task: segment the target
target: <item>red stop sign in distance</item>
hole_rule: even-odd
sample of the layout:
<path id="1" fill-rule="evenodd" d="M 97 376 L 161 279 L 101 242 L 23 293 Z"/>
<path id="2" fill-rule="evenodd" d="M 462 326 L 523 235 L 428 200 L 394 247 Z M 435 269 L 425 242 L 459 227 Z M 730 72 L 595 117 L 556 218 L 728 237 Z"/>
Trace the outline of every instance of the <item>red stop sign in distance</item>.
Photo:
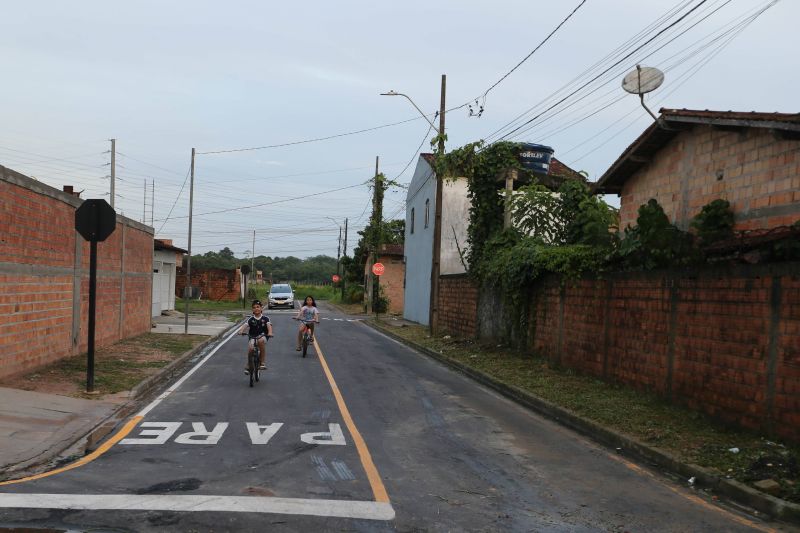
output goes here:
<path id="1" fill-rule="evenodd" d="M 375 263 L 372 268 L 372 270 L 373 274 L 379 276 L 383 275 L 385 271 L 385 266 L 381 263 Z"/>
<path id="2" fill-rule="evenodd" d="M 340 281 L 340 276 L 335 274 L 332 276 L 332 280 L 335 284 L 336 283 Z"/>

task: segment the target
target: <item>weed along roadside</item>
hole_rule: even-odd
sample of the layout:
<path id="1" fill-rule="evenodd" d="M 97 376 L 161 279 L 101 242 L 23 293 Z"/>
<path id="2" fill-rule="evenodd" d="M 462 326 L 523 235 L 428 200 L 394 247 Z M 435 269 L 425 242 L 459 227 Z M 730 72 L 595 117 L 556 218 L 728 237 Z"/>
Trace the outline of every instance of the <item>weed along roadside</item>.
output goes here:
<path id="1" fill-rule="evenodd" d="M 606 383 L 595 378 L 551 367 L 545 359 L 498 345 L 483 345 L 471 340 L 459 339 L 444 335 L 430 336 L 426 327 L 412 325 L 392 325 L 392 321 L 371 320 L 364 323 L 492 388 L 516 402 L 614 449 L 620 454 L 654 466 L 676 476 L 685 483 L 705 492 L 713 499 L 722 496 L 778 519 L 800 524 L 800 446 L 776 442 L 760 435 L 727 427 L 701 414 L 672 405 L 654 395 Z M 771 492 L 756 490 L 760 485 Z M 763 483 L 767 478 L 775 483 Z"/>

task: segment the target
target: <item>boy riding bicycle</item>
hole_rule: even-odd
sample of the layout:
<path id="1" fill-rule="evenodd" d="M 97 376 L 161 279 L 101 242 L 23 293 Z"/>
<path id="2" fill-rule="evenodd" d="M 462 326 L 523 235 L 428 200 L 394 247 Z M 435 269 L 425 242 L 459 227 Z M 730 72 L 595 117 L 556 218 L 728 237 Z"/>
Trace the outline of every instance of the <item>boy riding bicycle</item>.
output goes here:
<path id="1" fill-rule="evenodd" d="M 272 331 L 272 325 L 268 317 L 262 314 L 262 303 L 258 300 L 254 300 L 252 304 L 252 314 L 240 330 L 239 334 L 244 335 L 246 330 L 249 338 L 248 361 L 254 350 L 256 341 L 258 344 L 260 352 L 259 370 L 265 370 L 266 339 L 273 336 Z M 245 374 L 249 374 L 249 369 L 246 363 L 245 370 Z"/>

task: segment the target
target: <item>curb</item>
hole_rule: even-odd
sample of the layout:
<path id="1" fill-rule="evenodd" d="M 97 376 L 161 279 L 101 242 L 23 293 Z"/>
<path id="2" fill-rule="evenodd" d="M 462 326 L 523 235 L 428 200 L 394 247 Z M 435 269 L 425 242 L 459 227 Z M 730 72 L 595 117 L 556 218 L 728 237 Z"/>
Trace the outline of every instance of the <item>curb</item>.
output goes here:
<path id="1" fill-rule="evenodd" d="M 490 388 L 510 399 L 560 424 L 634 459 L 659 467 L 684 479 L 695 477 L 697 486 L 711 489 L 737 503 L 749 507 L 774 518 L 795 524 L 800 524 L 800 505 L 783 500 L 756 490 L 738 481 L 727 479 L 708 469 L 697 465 L 684 463 L 667 452 L 647 445 L 637 440 L 602 426 L 516 387 L 504 384 L 484 372 L 470 368 L 462 363 L 435 351 L 408 340 L 377 324 L 373 321 L 363 321 L 362 323 L 415 350 L 432 358 Z"/>
<path id="2" fill-rule="evenodd" d="M 95 450 L 106 437 L 115 431 L 120 422 L 135 412 L 141 399 L 146 396 L 163 383 L 172 379 L 183 370 L 186 362 L 212 344 L 218 341 L 240 324 L 232 324 L 230 327 L 211 337 L 181 355 L 155 374 L 150 376 L 131 389 L 128 400 L 116 408 L 108 415 L 93 426 L 86 432 L 74 439 L 70 439 L 68 444 L 52 449 L 36 458 L 33 462 L 8 468 L 6 473 L 35 473 L 46 465 L 63 460 L 65 456 L 84 455 Z"/>
<path id="3" fill-rule="evenodd" d="M 182 373 L 186 363 L 210 345 L 218 341 L 240 325 L 233 322 L 231 326 L 210 337 L 193 348 L 184 353 L 156 373 L 146 378 L 130 390 L 129 399 L 107 417 L 96 425 L 84 438 L 76 442 L 85 441 L 84 454 L 93 451 L 101 442 L 107 436 L 114 431 L 120 419 L 126 418 L 135 411 L 140 400 L 149 394 L 155 389 L 174 378 L 178 374 Z"/>

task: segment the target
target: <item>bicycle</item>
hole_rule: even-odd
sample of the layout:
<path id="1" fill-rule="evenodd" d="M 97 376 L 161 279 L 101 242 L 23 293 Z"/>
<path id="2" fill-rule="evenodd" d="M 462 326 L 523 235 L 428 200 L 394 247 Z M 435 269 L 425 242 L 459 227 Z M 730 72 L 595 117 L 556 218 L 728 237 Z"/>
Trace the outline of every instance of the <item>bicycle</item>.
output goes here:
<path id="1" fill-rule="evenodd" d="M 297 318 L 292 318 L 296 320 L 300 320 L 303 324 L 302 337 L 301 343 L 302 353 L 302 357 L 306 357 L 308 345 L 312 338 L 312 332 L 309 325 L 315 322 L 313 320 L 309 321 Z"/>
<path id="2" fill-rule="evenodd" d="M 252 353 L 248 358 L 248 366 L 249 386 L 254 387 L 254 381 L 257 382 L 260 380 L 260 348 L 256 337 L 254 344 L 254 348 Z M 265 343 L 269 340 L 270 336 L 266 334 L 265 339 Z M 250 336 L 246 333 L 242 333 L 242 335 L 248 335 L 248 339 Z"/>

